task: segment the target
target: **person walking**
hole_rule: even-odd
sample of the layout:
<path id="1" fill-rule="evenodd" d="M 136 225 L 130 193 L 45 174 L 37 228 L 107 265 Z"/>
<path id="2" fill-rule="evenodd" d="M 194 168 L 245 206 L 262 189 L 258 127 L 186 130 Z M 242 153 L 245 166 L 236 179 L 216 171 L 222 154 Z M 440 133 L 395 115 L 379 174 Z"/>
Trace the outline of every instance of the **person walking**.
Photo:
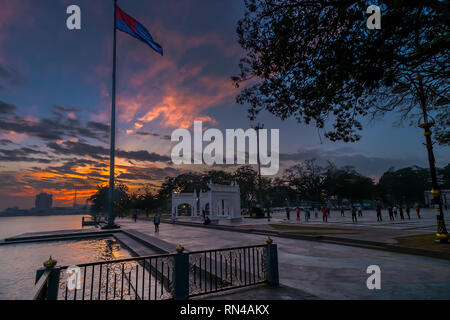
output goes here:
<path id="1" fill-rule="evenodd" d="M 289 207 L 286 207 L 285 210 L 286 212 L 286 216 L 287 220 L 290 220 L 290 211 Z"/>
<path id="2" fill-rule="evenodd" d="M 358 216 L 361 217 L 363 216 L 362 212 L 362 208 L 360 204 L 358 207 Z"/>
<path id="3" fill-rule="evenodd" d="M 352 206 L 352 222 L 357 222 L 357 210 L 355 206 Z"/>
<path id="4" fill-rule="evenodd" d="M 323 222 L 327 222 L 327 217 L 328 219 L 327 212 L 327 211 L 325 207 L 323 207 L 322 210 Z"/>
<path id="5" fill-rule="evenodd" d="M 306 207 L 304 211 L 305 213 L 305 221 L 308 222 L 309 220 L 309 209 L 307 208 Z"/>
<path id="6" fill-rule="evenodd" d="M 416 206 L 416 212 L 419 219 L 421 219 L 420 212 L 420 207 L 418 203 Z"/>
<path id="7" fill-rule="evenodd" d="M 318 217 L 318 208 L 316 207 L 314 207 L 314 212 L 316 220 Z"/>
<path id="8" fill-rule="evenodd" d="M 393 210 L 391 206 L 390 205 L 387 209 L 389 214 L 389 217 L 391 221 L 394 221 Z"/>
<path id="9" fill-rule="evenodd" d="M 400 205 L 399 212 L 401 220 L 405 220 L 404 219 L 403 207 L 401 206 Z"/>
<path id="10" fill-rule="evenodd" d="M 207 216 L 204 221 L 203 224 L 205 225 L 209 225 L 211 222 L 210 218 Z"/>
<path id="11" fill-rule="evenodd" d="M 394 205 L 393 210 L 394 217 L 397 218 L 397 213 L 398 209 L 396 205 Z"/>
<path id="12" fill-rule="evenodd" d="M 300 220 L 300 209 L 297 205 L 296 210 L 297 220 L 301 221 Z"/>
<path id="13" fill-rule="evenodd" d="M 409 205 L 407 205 L 405 210 L 409 220 L 410 220 L 410 209 Z"/>
<path id="14" fill-rule="evenodd" d="M 345 217 L 345 211 L 344 206 L 341 206 L 340 213 L 341 211 L 341 217 Z"/>
<path id="15" fill-rule="evenodd" d="M 137 213 L 135 210 L 133 214 L 133 219 L 136 224 L 137 221 Z"/>
<path id="16" fill-rule="evenodd" d="M 159 230 L 160 218 L 158 214 L 155 214 L 154 219 L 155 233 L 158 232 L 159 232 Z"/>
<path id="17" fill-rule="evenodd" d="M 377 217 L 377 222 L 382 222 L 381 208 L 380 205 L 377 205 L 376 209 Z"/>

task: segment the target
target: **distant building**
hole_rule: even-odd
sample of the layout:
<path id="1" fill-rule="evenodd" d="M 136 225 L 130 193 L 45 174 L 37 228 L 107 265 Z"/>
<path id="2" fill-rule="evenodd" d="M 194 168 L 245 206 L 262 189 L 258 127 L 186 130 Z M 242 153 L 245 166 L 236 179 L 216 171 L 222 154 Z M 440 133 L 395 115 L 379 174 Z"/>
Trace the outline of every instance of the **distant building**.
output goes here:
<path id="1" fill-rule="evenodd" d="M 52 195 L 44 193 L 40 193 L 42 194 L 37 195 L 35 201 L 35 208 L 38 210 L 42 210 L 51 209 L 52 207 L 52 201 L 53 203 Z"/>

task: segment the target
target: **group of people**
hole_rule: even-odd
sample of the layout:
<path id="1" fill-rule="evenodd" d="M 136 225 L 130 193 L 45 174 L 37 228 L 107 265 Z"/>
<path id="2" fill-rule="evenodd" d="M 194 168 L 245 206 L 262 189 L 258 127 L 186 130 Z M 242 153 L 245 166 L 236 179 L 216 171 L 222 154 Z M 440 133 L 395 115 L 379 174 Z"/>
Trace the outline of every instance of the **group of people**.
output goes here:
<path id="1" fill-rule="evenodd" d="M 311 218 L 311 211 L 313 211 L 316 219 L 318 218 L 319 209 L 317 207 L 313 207 L 311 208 L 305 208 L 303 209 L 305 217 L 305 221 L 308 222 Z M 322 218 L 324 222 L 327 222 L 330 215 L 331 209 L 328 207 L 322 207 L 321 210 L 322 214 Z M 301 219 L 300 215 L 302 210 L 297 206 L 295 210 L 296 212 L 297 220 L 300 221 Z M 285 210 L 286 212 L 286 216 L 287 220 L 290 220 L 290 208 L 286 206 Z"/>
<path id="2" fill-rule="evenodd" d="M 407 204 L 404 211 L 402 206 L 400 205 L 398 208 L 395 204 L 394 207 L 388 206 L 386 210 L 388 211 L 389 217 L 391 221 L 395 221 L 397 217 L 398 213 L 399 215 L 401 220 L 405 220 L 405 216 L 404 213 L 405 211 L 408 218 L 409 219 L 411 219 L 410 213 L 411 209 Z M 377 215 L 377 221 L 382 221 L 381 209 L 382 208 L 378 205 L 376 209 Z M 420 206 L 416 205 L 415 209 L 418 219 L 421 219 L 420 210 Z"/>
<path id="3" fill-rule="evenodd" d="M 316 219 L 318 218 L 319 210 L 320 210 L 322 214 L 322 218 L 323 222 L 328 222 L 328 218 L 330 217 L 331 209 L 325 206 L 320 208 L 314 207 L 301 209 L 297 206 L 295 209 L 297 220 L 300 221 L 301 219 L 301 211 L 305 212 L 304 213 L 305 221 L 308 222 L 311 218 L 311 212 L 313 212 Z M 389 206 L 385 209 L 388 211 L 389 217 L 391 221 L 396 221 L 398 213 L 401 220 L 405 220 L 405 212 L 408 219 L 411 219 L 410 213 L 411 209 L 408 204 L 404 209 L 402 205 L 398 207 L 395 204 L 393 207 Z M 351 206 L 352 222 L 358 222 L 358 217 L 363 217 L 363 209 L 361 205 L 357 206 Z M 379 222 L 383 221 L 382 216 L 382 209 L 380 205 L 377 205 L 376 209 L 377 219 Z M 291 209 L 288 207 L 285 208 L 286 215 L 286 219 L 290 221 L 290 215 Z M 416 204 L 415 210 L 418 218 L 421 219 L 420 210 L 420 206 Z M 340 210 L 341 217 L 345 217 L 345 208 L 341 205 Z"/>

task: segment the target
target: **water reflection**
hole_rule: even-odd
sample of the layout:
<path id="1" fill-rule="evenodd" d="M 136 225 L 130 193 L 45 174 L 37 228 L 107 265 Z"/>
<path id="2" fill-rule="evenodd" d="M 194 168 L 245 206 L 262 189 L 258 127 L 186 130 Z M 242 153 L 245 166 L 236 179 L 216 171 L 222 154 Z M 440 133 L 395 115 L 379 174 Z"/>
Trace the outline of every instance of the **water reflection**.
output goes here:
<path id="1" fill-rule="evenodd" d="M 50 255 L 58 261 L 58 265 L 72 265 L 100 261 L 107 261 L 132 257 L 130 253 L 122 248 L 118 242 L 113 238 L 107 238 L 103 239 L 97 239 L 77 241 L 65 241 L 45 243 L 27 244 L 0 246 L 0 255 L 1 259 L 0 268 L 0 299 L 27 299 L 30 294 L 33 287 L 36 270 L 40 268 L 42 264 Z"/>

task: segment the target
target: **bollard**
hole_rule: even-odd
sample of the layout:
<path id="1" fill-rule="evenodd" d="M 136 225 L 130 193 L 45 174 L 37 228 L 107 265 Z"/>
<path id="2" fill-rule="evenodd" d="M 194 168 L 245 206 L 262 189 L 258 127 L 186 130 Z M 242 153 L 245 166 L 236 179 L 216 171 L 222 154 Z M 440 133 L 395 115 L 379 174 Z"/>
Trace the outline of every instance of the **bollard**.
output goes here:
<path id="1" fill-rule="evenodd" d="M 266 262 L 267 277 L 267 281 L 270 286 L 275 287 L 279 286 L 279 281 L 278 262 L 277 249 L 277 245 L 273 243 L 272 239 L 268 238 L 266 242 L 267 244 L 267 251 Z"/>
<path id="2" fill-rule="evenodd" d="M 50 274 L 47 280 L 47 288 L 45 298 L 45 300 L 57 300 L 58 294 L 60 275 L 60 268 L 56 266 L 57 261 L 51 258 L 44 263 L 45 268 L 38 269 L 36 273 L 35 283 L 37 283 L 46 271 L 50 270 Z"/>
<path id="3" fill-rule="evenodd" d="M 174 288 L 173 297 L 176 300 L 187 300 L 189 297 L 189 253 L 183 253 L 184 249 L 180 244 L 177 248 L 177 253 L 174 257 L 173 283 L 173 290 Z"/>

